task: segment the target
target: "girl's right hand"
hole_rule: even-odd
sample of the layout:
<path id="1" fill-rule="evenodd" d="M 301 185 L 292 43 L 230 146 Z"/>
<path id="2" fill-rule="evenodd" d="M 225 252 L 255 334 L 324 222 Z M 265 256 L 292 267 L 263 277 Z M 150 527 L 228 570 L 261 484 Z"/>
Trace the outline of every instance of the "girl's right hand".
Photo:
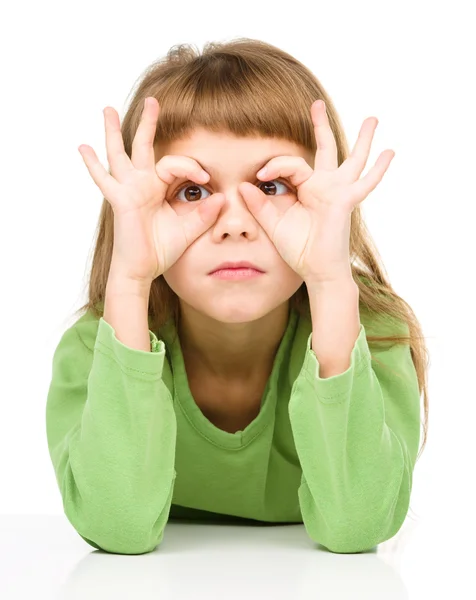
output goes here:
<path id="1" fill-rule="evenodd" d="M 112 260 L 115 271 L 127 278 L 142 282 L 149 283 L 172 266 L 191 243 L 207 230 L 216 220 L 224 198 L 223 194 L 214 194 L 199 203 L 194 210 L 179 216 L 165 198 L 168 187 L 178 178 L 184 177 L 202 185 L 209 180 L 209 176 L 194 159 L 185 156 L 165 155 L 156 164 L 153 143 L 158 115 L 160 111 L 159 102 L 153 97 L 148 97 L 133 143 L 131 160 L 125 152 L 118 113 L 111 106 L 104 109 L 107 157 L 111 170 L 111 175 L 106 171 L 90 146 L 82 145 L 78 148 L 92 178 L 112 208 L 114 215 L 114 243 Z"/>

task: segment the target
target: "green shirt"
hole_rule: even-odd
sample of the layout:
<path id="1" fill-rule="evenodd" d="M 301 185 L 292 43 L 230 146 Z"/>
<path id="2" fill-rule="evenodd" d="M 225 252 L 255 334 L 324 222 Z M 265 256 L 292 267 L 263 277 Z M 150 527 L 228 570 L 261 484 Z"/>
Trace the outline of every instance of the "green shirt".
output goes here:
<path id="1" fill-rule="evenodd" d="M 173 339 L 175 330 L 172 318 L 156 333 L 149 330 L 151 352 L 130 348 L 117 340 L 113 327 L 88 312 L 63 333 L 53 357 L 52 374 L 46 405 L 46 426 L 48 446 L 66 516 L 80 536 L 93 547 L 112 553 L 139 554 L 152 551 L 161 543 L 168 518 L 249 519 L 271 523 L 303 523 L 310 538 L 333 552 L 350 553 L 367 550 L 394 536 L 402 526 L 409 508 L 413 472 L 420 441 L 420 392 L 409 346 L 401 344 L 370 350 L 366 338 L 372 323 L 361 316 L 361 329 L 352 351 L 350 367 L 343 373 L 321 380 L 317 358 L 311 347 L 312 322 L 291 308 L 287 327 L 280 343 L 257 417 L 242 431 L 231 433 L 217 428 L 203 414 L 190 393 L 179 338 Z M 396 325 L 388 328 L 385 322 L 371 334 L 395 333 Z M 407 325 L 400 323 L 401 332 L 408 333 Z"/>

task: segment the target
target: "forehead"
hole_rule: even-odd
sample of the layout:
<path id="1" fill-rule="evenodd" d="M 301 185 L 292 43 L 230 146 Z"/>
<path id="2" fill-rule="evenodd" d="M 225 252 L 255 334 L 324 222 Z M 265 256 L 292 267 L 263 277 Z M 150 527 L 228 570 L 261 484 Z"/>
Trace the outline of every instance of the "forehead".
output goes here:
<path id="1" fill-rule="evenodd" d="M 246 169 L 247 165 L 254 165 L 273 155 L 303 156 L 311 165 L 314 157 L 311 151 L 291 141 L 280 138 L 274 138 L 259 136 L 238 137 L 229 132 L 214 132 L 198 128 L 191 132 L 185 137 L 165 144 L 160 142 L 155 144 L 156 161 L 167 154 L 191 156 L 203 165 L 212 166 L 219 170 L 221 164 L 228 169 L 232 164 L 242 166 Z"/>

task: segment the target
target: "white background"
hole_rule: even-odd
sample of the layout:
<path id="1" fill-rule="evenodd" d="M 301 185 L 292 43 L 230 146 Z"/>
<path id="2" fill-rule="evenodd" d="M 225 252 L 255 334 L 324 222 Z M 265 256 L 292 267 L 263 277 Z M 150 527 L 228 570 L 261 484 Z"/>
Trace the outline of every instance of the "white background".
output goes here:
<path id="1" fill-rule="evenodd" d="M 365 174 L 385 148 L 397 153 L 382 181 L 361 206 L 394 289 L 410 304 L 423 326 L 430 352 L 430 415 L 428 444 L 415 469 L 411 507 L 422 525 L 408 542 L 408 559 L 400 571 L 404 592 L 381 591 L 385 597 L 415 598 L 462 584 L 476 532 L 475 451 L 476 386 L 475 315 L 475 120 L 474 20 L 470 19 L 471 1 L 414 1 L 269 2 L 135 2 L 106 1 L 13 3 L 0 15 L 2 84 L 0 246 L 2 285 L 0 462 L 1 466 L 0 515 L 62 515 L 62 504 L 48 453 L 45 426 L 45 402 L 50 381 L 53 352 L 74 311 L 86 301 L 85 291 L 102 195 L 90 177 L 77 146 L 90 144 L 107 168 L 102 108 L 113 105 L 122 119 L 127 107 L 126 101 L 140 73 L 175 44 L 189 42 L 201 48 L 205 42 L 245 37 L 263 39 L 296 56 L 318 76 L 340 113 L 352 149 L 364 118 L 375 115 L 379 120 Z M 81 548 L 87 554 L 92 549 L 80 540 Z"/>

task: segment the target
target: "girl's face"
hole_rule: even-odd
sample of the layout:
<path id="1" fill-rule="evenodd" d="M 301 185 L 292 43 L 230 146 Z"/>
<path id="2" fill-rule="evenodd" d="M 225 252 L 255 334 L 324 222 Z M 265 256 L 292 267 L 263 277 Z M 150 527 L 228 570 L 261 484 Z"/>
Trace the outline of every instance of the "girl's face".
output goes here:
<path id="1" fill-rule="evenodd" d="M 156 162 L 164 155 L 185 155 L 197 161 L 211 177 L 206 184 L 200 185 L 185 178 L 177 179 L 168 188 L 166 199 L 179 216 L 196 209 L 195 204 L 217 192 L 224 193 L 225 200 L 216 220 L 208 230 L 198 237 L 163 275 L 167 283 L 181 300 L 201 313 L 217 321 L 231 323 L 249 322 L 258 319 L 284 303 L 298 290 L 304 281 L 284 261 L 267 235 L 250 212 L 238 189 L 240 183 L 246 181 L 258 185 L 263 193 L 271 197 L 274 204 L 284 211 L 298 200 L 293 186 L 288 179 L 271 179 L 271 193 L 255 175 L 273 156 L 288 155 L 303 156 L 312 167 L 314 158 L 310 152 L 289 141 L 269 138 L 239 138 L 227 133 L 215 133 L 196 128 L 189 137 L 166 145 L 155 145 Z M 236 282 L 219 279 L 208 274 L 222 262 L 248 260 L 266 272 L 258 277 Z"/>

